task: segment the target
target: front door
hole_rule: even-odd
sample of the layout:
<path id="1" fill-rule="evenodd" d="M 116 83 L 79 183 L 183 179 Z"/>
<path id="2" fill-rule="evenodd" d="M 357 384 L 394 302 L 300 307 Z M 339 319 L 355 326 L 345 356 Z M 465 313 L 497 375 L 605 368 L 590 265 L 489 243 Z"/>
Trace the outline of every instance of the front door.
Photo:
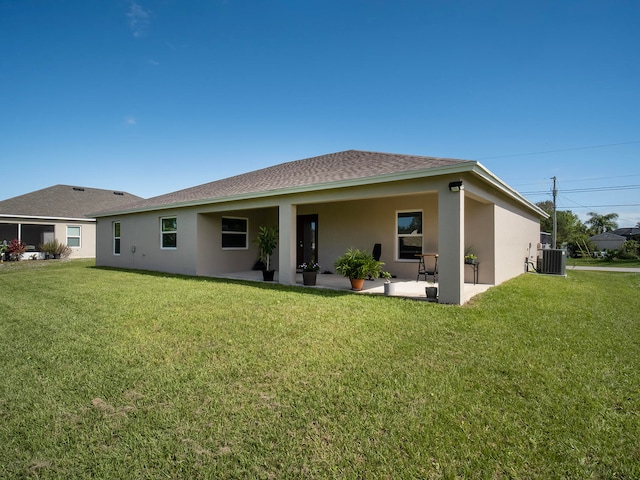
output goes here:
<path id="1" fill-rule="evenodd" d="M 319 262 L 318 253 L 318 214 L 313 214 L 311 215 L 301 215 L 297 216 L 297 265 L 307 262 Z"/>

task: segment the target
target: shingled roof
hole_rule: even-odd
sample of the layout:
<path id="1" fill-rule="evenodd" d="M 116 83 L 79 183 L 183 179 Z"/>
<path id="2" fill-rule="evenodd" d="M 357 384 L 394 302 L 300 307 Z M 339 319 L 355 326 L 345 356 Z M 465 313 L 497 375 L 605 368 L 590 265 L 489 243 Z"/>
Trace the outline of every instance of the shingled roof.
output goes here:
<path id="1" fill-rule="evenodd" d="M 140 197 L 124 192 L 66 185 L 56 185 L 50 187 L 0 201 L 0 216 L 18 216 L 56 218 L 84 218 L 88 213 L 110 209 L 116 209 L 141 199 Z"/>
<path id="2" fill-rule="evenodd" d="M 476 164 L 472 161 L 443 158 L 349 150 L 285 163 L 170 193 L 144 200 L 127 206 L 124 210 L 131 211 L 164 208 L 174 205 L 194 204 L 246 195 L 272 193 L 295 188 L 310 188 L 350 181 L 396 175 L 409 172 L 463 164 Z"/>

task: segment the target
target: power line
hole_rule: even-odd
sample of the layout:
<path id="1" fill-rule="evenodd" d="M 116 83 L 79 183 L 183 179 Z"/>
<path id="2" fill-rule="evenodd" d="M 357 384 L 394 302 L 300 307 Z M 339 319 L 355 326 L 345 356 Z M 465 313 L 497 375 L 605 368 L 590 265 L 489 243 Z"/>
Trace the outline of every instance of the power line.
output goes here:
<path id="1" fill-rule="evenodd" d="M 640 188 L 640 185 L 626 185 L 622 186 L 617 186 L 595 187 L 588 188 L 568 189 L 563 189 L 561 193 L 575 193 L 598 192 L 609 191 L 624 190 L 628 190 Z M 535 195 L 548 194 L 550 190 L 539 190 L 541 191 L 520 192 L 521 194 L 526 195 Z"/>
<path id="2" fill-rule="evenodd" d="M 619 204 L 597 205 L 583 205 L 568 207 L 560 206 L 556 208 L 560 209 L 571 209 L 586 208 L 590 208 L 621 207 L 636 206 L 640 206 L 640 203 L 636 203 L 634 204 Z"/>
<path id="3" fill-rule="evenodd" d="M 582 150 L 588 149 L 601 148 L 624 145 L 635 144 L 640 143 L 640 139 L 636 141 L 624 142 L 599 145 L 576 147 L 564 149 L 551 150 L 545 151 L 522 153 L 479 158 L 478 160 L 483 160 L 505 158 L 523 156 L 544 154 L 551 153 Z"/>
<path id="4" fill-rule="evenodd" d="M 571 180 L 563 180 L 563 183 L 571 183 L 582 182 L 597 181 L 614 179 L 625 178 L 640 176 L 640 174 L 628 174 L 626 175 L 615 176 L 605 177 L 594 177 L 581 179 Z M 516 187 L 536 185 L 546 185 L 548 182 L 545 180 L 540 182 L 521 184 L 511 184 L 512 187 Z"/>

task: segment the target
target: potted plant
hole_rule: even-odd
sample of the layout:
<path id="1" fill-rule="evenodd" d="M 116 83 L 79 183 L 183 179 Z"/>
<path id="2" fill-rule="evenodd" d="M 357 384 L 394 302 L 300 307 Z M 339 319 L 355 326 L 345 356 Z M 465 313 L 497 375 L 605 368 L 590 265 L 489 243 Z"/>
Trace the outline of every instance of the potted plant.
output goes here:
<path id="1" fill-rule="evenodd" d="M 39 246 L 40 251 L 45 252 L 45 258 L 52 258 L 56 259 L 69 257 L 68 256 L 72 253 L 72 249 L 63 243 L 54 240 Z"/>
<path id="2" fill-rule="evenodd" d="M 254 242 L 259 246 L 260 256 L 260 260 L 264 263 L 265 267 L 263 271 L 263 281 L 273 281 L 274 277 L 275 271 L 270 268 L 270 258 L 278 244 L 278 228 L 275 226 L 270 227 L 260 226 L 258 231 L 258 235 Z"/>
<path id="3" fill-rule="evenodd" d="M 467 247 L 465 250 L 464 255 L 464 263 L 467 264 L 475 264 L 477 260 L 477 257 L 473 252 L 471 247 Z"/>
<path id="4" fill-rule="evenodd" d="M 303 285 L 316 285 L 316 280 L 317 274 L 320 269 L 320 265 L 316 262 L 305 262 L 298 267 L 302 270 L 303 280 Z"/>
<path id="5" fill-rule="evenodd" d="M 5 253 L 7 250 L 7 246 L 5 243 L 1 243 L 3 244 L 0 244 L 0 262 L 3 262 L 5 258 Z"/>
<path id="6" fill-rule="evenodd" d="M 477 261 L 477 256 L 474 254 L 468 254 L 464 256 L 464 262 L 467 264 L 475 264 Z"/>
<path id="7" fill-rule="evenodd" d="M 375 279 L 381 275 L 382 271 L 383 262 L 375 260 L 370 253 L 354 248 L 349 248 L 346 252 L 337 259 L 334 264 L 337 272 L 345 277 L 350 279 L 353 290 L 358 291 L 362 289 L 364 279 L 370 277 Z"/>
<path id="8" fill-rule="evenodd" d="M 395 293 L 395 285 L 391 281 L 392 276 L 390 272 L 385 271 L 380 274 L 380 276 L 385 279 L 384 280 L 384 294 L 388 296 L 396 294 Z"/>
<path id="9" fill-rule="evenodd" d="M 427 296 L 427 301 L 432 302 L 437 302 L 438 300 L 438 287 L 434 284 L 428 284 L 425 288 L 426 298 Z"/>

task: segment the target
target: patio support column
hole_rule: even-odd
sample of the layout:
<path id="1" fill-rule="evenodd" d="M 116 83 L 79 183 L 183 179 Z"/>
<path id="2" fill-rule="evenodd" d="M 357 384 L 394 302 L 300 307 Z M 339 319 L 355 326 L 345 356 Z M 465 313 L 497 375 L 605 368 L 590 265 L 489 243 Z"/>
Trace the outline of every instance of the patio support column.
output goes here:
<path id="1" fill-rule="evenodd" d="M 279 283 L 287 285 L 295 285 L 296 281 L 296 227 L 297 209 L 296 205 L 289 203 L 281 203 L 279 206 L 279 236 L 278 249 L 279 264 L 278 269 Z"/>
<path id="2" fill-rule="evenodd" d="M 448 183 L 443 183 L 438 192 L 438 249 L 439 257 L 438 262 L 439 272 L 438 276 L 439 290 L 439 303 L 456 304 L 462 304 L 464 297 L 464 240 L 465 236 L 464 229 L 464 190 L 450 191 Z"/>

